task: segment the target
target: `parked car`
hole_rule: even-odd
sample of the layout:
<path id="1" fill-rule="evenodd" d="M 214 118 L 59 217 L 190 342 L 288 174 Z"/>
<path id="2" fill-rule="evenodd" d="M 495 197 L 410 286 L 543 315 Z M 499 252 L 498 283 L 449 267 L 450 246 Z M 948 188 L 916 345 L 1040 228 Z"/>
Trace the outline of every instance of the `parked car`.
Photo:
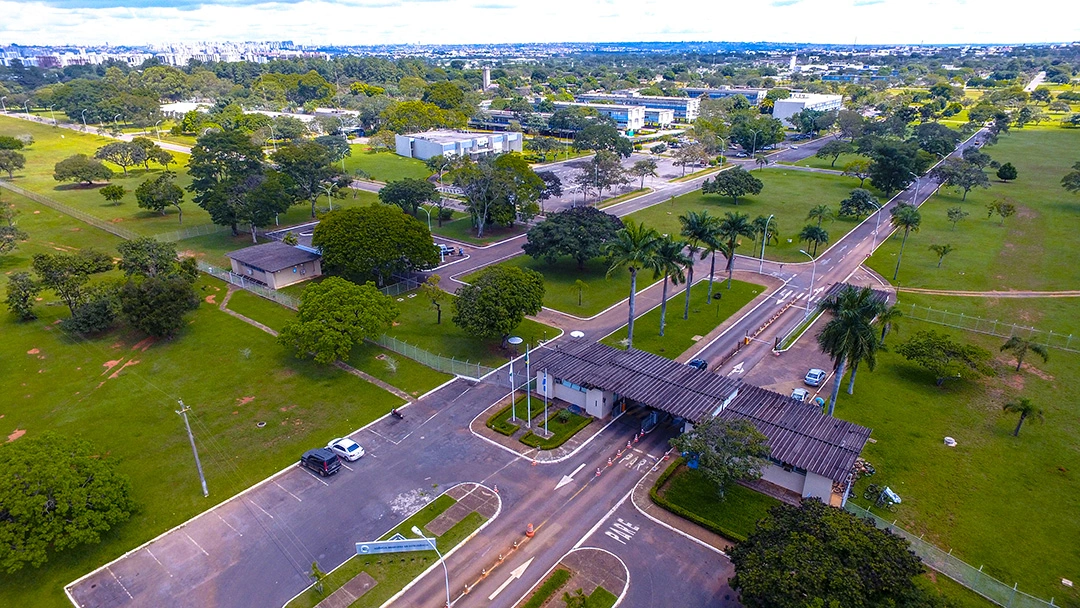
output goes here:
<path id="1" fill-rule="evenodd" d="M 365 455 L 364 449 L 354 441 L 348 438 L 336 438 L 327 445 L 328 448 L 341 458 L 350 462 L 358 460 Z"/>
<path id="2" fill-rule="evenodd" d="M 708 368 L 708 363 L 703 359 L 693 359 L 686 364 L 692 367 L 701 371 L 706 371 Z"/>
<path id="3" fill-rule="evenodd" d="M 319 448 L 306 451 L 300 459 L 300 465 L 323 477 L 331 476 L 339 471 L 341 467 L 341 463 L 339 458 L 332 450 L 325 448 Z"/>
<path id="4" fill-rule="evenodd" d="M 805 389 L 801 388 L 795 388 L 791 394 L 791 398 L 801 402 L 805 402 L 809 396 L 809 391 Z"/>
<path id="5" fill-rule="evenodd" d="M 455 251 L 454 247 L 444 244 L 440 244 L 436 243 L 435 245 L 439 250 L 441 255 L 453 255 L 454 251 Z"/>
<path id="6" fill-rule="evenodd" d="M 809 370 L 804 379 L 805 384 L 816 387 L 821 385 L 827 376 L 827 374 L 823 369 L 814 368 Z"/>

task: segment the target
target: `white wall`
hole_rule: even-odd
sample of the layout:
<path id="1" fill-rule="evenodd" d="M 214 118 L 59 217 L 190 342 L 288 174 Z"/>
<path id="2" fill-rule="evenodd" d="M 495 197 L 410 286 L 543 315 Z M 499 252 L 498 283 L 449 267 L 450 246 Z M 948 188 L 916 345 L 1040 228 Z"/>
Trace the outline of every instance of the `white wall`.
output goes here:
<path id="1" fill-rule="evenodd" d="M 802 497 L 816 497 L 821 499 L 825 504 L 829 504 L 832 496 L 832 480 L 809 471 L 806 476 L 805 484 L 802 493 Z"/>
<path id="2" fill-rule="evenodd" d="M 793 471 L 786 471 L 781 467 L 774 464 L 770 464 L 763 471 L 762 479 L 779 486 L 802 495 L 807 477 Z"/>

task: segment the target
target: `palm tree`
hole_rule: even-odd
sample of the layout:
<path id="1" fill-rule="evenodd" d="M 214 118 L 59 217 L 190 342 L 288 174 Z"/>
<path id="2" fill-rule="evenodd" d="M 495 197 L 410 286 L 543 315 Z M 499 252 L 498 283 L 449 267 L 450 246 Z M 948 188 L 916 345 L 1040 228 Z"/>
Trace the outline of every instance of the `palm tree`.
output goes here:
<path id="1" fill-rule="evenodd" d="M 1023 360 L 1029 350 L 1037 354 L 1043 359 L 1044 363 L 1048 361 L 1049 356 L 1049 352 L 1045 345 L 1040 344 L 1034 341 L 1017 336 L 1013 336 L 1000 348 L 1000 352 L 1009 351 L 1015 356 L 1017 362 L 1016 371 L 1020 371 Z"/>
<path id="2" fill-rule="evenodd" d="M 755 161 L 758 167 L 759 172 L 763 167 L 769 165 L 769 159 L 765 154 L 759 153 L 755 155 Z"/>
<path id="3" fill-rule="evenodd" d="M 645 227 L 643 223 L 635 223 L 631 221 L 624 221 L 624 228 L 617 231 L 615 239 L 605 244 L 605 253 L 611 261 L 607 274 L 608 278 L 617 270 L 624 267 L 630 272 L 630 283 L 627 347 L 632 348 L 633 330 L 635 311 L 636 279 L 639 270 L 652 267 L 652 260 L 660 236 L 654 229 Z"/>
<path id="4" fill-rule="evenodd" d="M 799 240 L 808 242 L 808 247 L 813 244 L 813 253 L 815 257 L 819 244 L 824 244 L 828 242 L 829 238 L 828 232 L 822 228 L 809 223 L 802 230 L 799 235 Z"/>
<path id="5" fill-rule="evenodd" d="M 880 340 L 881 346 L 884 346 L 885 337 L 890 330 L 898 327 L 896 320 L 903 316 L 898 304 L 890 306 L 886 304 L 878 314 L 877 318 L 877 322 L 881 327 L 881 335 Z"/>
<path id="6" fill-rule="evenodd" d="M 956 249 L 950 244 L 941 245 L 937 244 L 933 244 L 928 248 L 940 257 L 937 265 L 937 269 L 941 267 L 944 257 Z"/>
<path id="7" fill-rule="evenodd" d="M 755 238 L 756 231 L 747 214 L 728 212 L 719 223 L 717 236 L 723 244 L 723 250 L 727 260 L 728 282 L 727 288 L 730 290 L 733 272 L 735 251 L 739 245 L 739 237 Z M 711 298 L 711 281 L 709 296 Z"/>
<path id="8" fill-rule="evenodd" d="M 669 279 L 675 285 L 686 280 L 684 269 L 693 265 L 693 260 L 684 251 L 687 245 L 686 241 L 676 240 L 669 235 L 664 235 L 656 244 L 655 254 L 652 260 L 652 268 L 659 275 L 663 275 L 662 301 L 661 306 L 659 336 L 664 336 L 666 317 L 667 296 Z"/>
<path id="9" fill-rule="evenodd" d="M 779 243 L 779 238 L 778 233 L 777 222 L 774 216 L 770 222 L 769 218 L 763 215 L 760 215 L 752 221 L 756 235 L 760 236 L 764 245 L 774 241 Z M 768 233 L 766 233 L 766 225 Z"/>
<path id="10" fill-rule="evenodd" d="M 818 306 L 822 311 L 832 313 L 833 317 L 823 328 L 816 339 L 822 350 L 832 358 L 835 372 L 834 384 L 828 407 L 828 415 L 833 415 L 845 369 L 850 364 L 854 366 L 864 361 L 872 372 L 876 364 L 876 353 L 880 346 L 873 323 L 875 318 L 884 306 L 875 298 L 872 289 L 847 286 L 835 295 L 822 301 Z M 853 393 L 855 368 L 847 392 Z"/>
<path id="11" fill-rule="evenodd" d="M 1018 437 L 1021 428 L 1026 419 L 1030 417 L 1036 420 L 1042 420 L 1045 413 L 1027 398 L 1019 398 L 1018 400 L 1004 404 L 1003 411 L 1017 413 L 1021 414 L 1018 423 L 1013 433 L 1013 437 Z"/>
<path id="12" fill-rule="evenodd" d="M 921 221 L 921 215 L 917 208 L 912 205 L 905 203 L 899 203 L 890 211 L 891 215 L 890 222 L 895 229 L 904 228 L 904 234 L 898 256 L 896 267 L 894 272 L 893 281 L 896 281 L 906 240 L 910 232 L 914 231 L 918 232 Z"/>
<path id="13" fill-rule="evenodd" d="M 821 227 L 823 221 L 831 221 L 834 216 L 831 208 L 827 205 L 818 205 L 812 208 L 811 208 L 806 217 L 807 220 L 817 220 L 817 227 Z"/>
<path id="14" fill-rule="evenodd" d="M 687 239 L 687 246 L 691 260 L 697 255 L 703 244 L 713 242 L 718 218 L 709 215 L 707 211 L 697 212 L 692 211 L 679 218 L 682 228 L 680 234 Z M 687 266 L 687 278 L 685 290 L 684 320 L 688 319 L 690 303 L 690 289 L 693 283 L 693 263 Z M 700 259 L 704 260 L 708 254 L 708 250 L 702 251 Z"/>

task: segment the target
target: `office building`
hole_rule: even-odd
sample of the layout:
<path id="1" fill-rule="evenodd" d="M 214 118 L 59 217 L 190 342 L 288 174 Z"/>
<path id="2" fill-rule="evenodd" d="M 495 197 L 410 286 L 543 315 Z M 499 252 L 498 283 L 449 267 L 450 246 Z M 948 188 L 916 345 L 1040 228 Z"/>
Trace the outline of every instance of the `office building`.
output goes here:
<path id="1" fill-rule="evenodd" d="M 700 100 L 696 98 L 684 97 L 645 96 L 634 93 L 618 94 L 620 93 L 606 94 L 595 93 L 577 95 L 576 100 L 583 102 L 607 102 L 625 105 L 637 105 L 653 110 L 668 109 L 673 111 L 675 120 L 686 123 L 693 122 L 699 114 Z"/>
<path id="2" fill-rule="evenodd" d="M 420 133 L 404 135 L 396 135 L 396 153 L 402 156 L 426 160 L 436 155 L 474 157 L 522 150 L 523 137 L 521 132 L 490 133 L 470 133 L 448 130 L 433 130 Z"/>
<path id="3" fill-rule="evenodd" d="M 563 102 L 554 102 L 555 108 L 578 107 L 587 107 L 594 110 L 601 115 L 609 117 L 614 120 L 618 129 L 627 133 L 632 133 L 645 126 L 645 107 L 641 105 L 630 105 L 599 103 Z"/>
<path id="4" fill-rule="evenodd" d="M 774 100 L 773 118 L 780 120 L 787 126 L 794 126 L 789 118 L 805 109 L 828 111 L 839 110 L 842 106 L 843 97 L 840 95 L 793 93 L 790 98 Z"/>
<path id="5" fill-rule="evenodd" d="M 760 105 L 764 100 L 768 89 L 730 88 L 709 88 L 689 87 L 682 90 L 691 97 L 698 98 L 704 97 L 710 99 L 721 99 L 735 96 L 736 95 L 743 95 L 752 105 Z"/>

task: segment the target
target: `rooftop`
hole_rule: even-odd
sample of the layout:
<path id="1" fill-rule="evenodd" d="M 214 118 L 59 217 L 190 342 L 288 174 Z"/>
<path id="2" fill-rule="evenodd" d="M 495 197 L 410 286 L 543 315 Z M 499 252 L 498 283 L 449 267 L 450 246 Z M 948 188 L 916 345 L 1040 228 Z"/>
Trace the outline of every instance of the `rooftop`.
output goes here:
<path id="1" fill-rule="evenodd" d="M 402 137 L 409 137 L 439 143 L 452 143 L 470 141 L 480 138 L 501 137 L 507 136 L 503 133 L 494 134 L 492 133 L 472 133 L 443 129 L 403 135 Z"/>
<path id="2" fill-rule="evenodd" d="M 311 262 L 321 257 L 317 254 L 276 241 L 268 243 L 253 246 L 227 253 L 226 256 L 248 266 L 266 272 L 275 272 L 307 262 Z"/>

